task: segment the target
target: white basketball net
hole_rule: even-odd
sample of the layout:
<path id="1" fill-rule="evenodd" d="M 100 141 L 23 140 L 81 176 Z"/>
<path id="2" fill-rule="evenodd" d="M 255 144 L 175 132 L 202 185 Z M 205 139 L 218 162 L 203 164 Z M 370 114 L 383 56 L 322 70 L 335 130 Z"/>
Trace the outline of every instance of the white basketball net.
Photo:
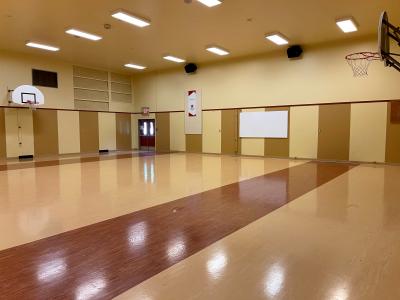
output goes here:
<path id="1" fill-rule="evenodd" d="M 36 110 L 37 104 L 36 104 L 32 101 L 27 101 L 27 105 L 29 108 L 29 109 L 33 111 Z"/>
<path id="2" fill-rule="evenodd" d="M 368 69 L 372 61 L 381 59 L 380 55 L 378 53 L 368 52 L 360 52 L 358 53 L 354 53 L 346 56 L 346 60 L 347 62 L 350 66 L 352 68 L 354 77 L 360 77 L 367 76 L 368 74 Z"/>

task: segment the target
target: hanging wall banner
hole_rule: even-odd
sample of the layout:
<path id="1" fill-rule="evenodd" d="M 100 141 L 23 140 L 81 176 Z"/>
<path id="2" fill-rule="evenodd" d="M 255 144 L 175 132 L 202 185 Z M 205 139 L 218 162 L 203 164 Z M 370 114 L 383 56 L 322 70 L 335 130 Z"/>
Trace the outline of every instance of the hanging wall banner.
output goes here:
<path id="1" fill-rule="evenodd" d="M 197 115 L 197 100 L 198 94 L 196 90 L 191 90 L 193 91 L 188 91 L 188 96 L 187 101 L 188 109 L 187 107 L 188 113 L 188 117 L 196 117 Z"/>
<path id="2" fill-rule="evenodd" d="M 193 89 L 186 92 L 185 97 L 185 134 L 202 134 L 202 112 L 201 95 L 201 91 Z"/>

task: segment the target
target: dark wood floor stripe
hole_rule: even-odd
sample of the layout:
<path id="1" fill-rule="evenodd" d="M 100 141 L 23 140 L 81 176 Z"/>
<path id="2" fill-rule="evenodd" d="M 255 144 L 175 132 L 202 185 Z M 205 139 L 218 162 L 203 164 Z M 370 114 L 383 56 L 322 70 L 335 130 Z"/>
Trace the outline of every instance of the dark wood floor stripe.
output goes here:
<path id="1" fill-rule="evenodd" d="M 109 299 L 116 296 L 243 227 L 351 169 L 355 165 L 311 162 L 222 187 L 160 205 L 34 242 L 5 250 L 0 252 L 0 299 Z"/>
<path id="2" fill-rule="evenodd" d="M 139 152 L 135 153 L 130 153 L 110 155 L 98 155 L 94 156 L 82 157 L 63 159 L 59 159 L 38 161 L 24 162 L 12 164 L 4 164 L 0 165 L 0 171 L 4 171 L 20 169 L 44 167 L 62 165 L 67 164 L 82 163 L 100 161 L 106 160 L 123 159 L 135 157 L 144 157 L 149 156 L 160 155 L 162 154 L 157 154 L 153 152 Z"/>

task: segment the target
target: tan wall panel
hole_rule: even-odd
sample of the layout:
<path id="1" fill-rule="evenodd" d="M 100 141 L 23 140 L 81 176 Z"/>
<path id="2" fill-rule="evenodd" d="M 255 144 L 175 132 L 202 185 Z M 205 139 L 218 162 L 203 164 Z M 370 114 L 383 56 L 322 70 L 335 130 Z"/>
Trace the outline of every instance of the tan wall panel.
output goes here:
<path id="1" fill-rule="evenodd" d="M 99 149 L 102 150 L 108 150 L 113 151 L 117 149 L 116 142 L 116 114 L 114 113 L 98 113 L 99 139 Z"/>
<path id="2" fill-rule="evenodd" d="M 319 108 L 318 106 L 306 106 L 304 107 L 291 107 L 290 112 L 290 157 L 295 158 L 305 158 L 316 159 L 318 151 L 318 130 Z"/>
<path id="3" fill-rule="evenodd" d="M 369 104 L 351 104 L 351 121 L 350 144 L 350 155 L 349 159 L 353 161 L 374 162 L 384 162 L 385 160 L 386 137 L 387 117 L 387 103 L 371 103 Z"/>
<path id="4" fill-rule="evenodd" d="M 132 148 L 132 133 L 131 118 L 129 114 L 120 113 L 116 113 L 116 142 L 117 150 L 131 150 Z"/>
<path id="5" fill-rule="evenodd" d="M 184 112 L 176 112 L 174 113 L 170 113 L 170 145 L 171 151 L 184 151 L 186 150 L 186 146 L 185 131 L 184 133 L 185 127 Z"/>
<path id="6" fill-rule="evenodd" d="M 318 152 L 318 159 L 337 160 L 349 160 L 350 128 L 350 118 L 351 104 L 336 104 L 334 105 L 321 105 L 319 109 L 319 129 Z"/>
<path id="7" fill-rule="evenodd" d="M 2 159 L 6 158 L 7 154 L 6 153 L 6 136 L 5 121 L 5 117 L 4 108 L 0 108 L 0 159 Z"/>
<path id="8" fill-rule="evenodd" d="M 390 119 L 391 113 L 391 105 L 392 104 L 388 103 L 388 107 L 387 130 L 386 153 L 386 162 L 391 163 L 400 163 L 400 123 L 392 123 Z"/>
<path id="9" fill-rule="evenodd" d="M 157 113 L 156 116 L 156 151 L 159 152 L 170 152 L 170 117 L 169 113 Z"/>
<path id="10" fill-rule="evenodd" d="M 91 153 L 99 151 L 99 137 L 98 116 L 98 112 L 88 112 L 80 111 L 79 114 L 80 136 L 81 153 Z"/>
<path id="11" fill-rule="evenodd" d="M 34 155 L 34 143 L 33 122 L 32 111 L 28 109 L 18 109 L 6 108 L 5 111 L 6 139 L 7 157 L 17 157 L 23 155 Z M 20 129 L 17 127 L 21 127 Z"/>
<path id="12" fill-rule="evenodd" d="M 58 141 L 58 129 L 57 110 L 48 110 L 40 109 L 33 112 L 34 145 L 35 156 L 57 155 L 59 154 Z"/>
<path id="13" fill-rule="evenodd" d="M 265 154 L 265 143 L 264 138 L 241 138 L 241 154 L 243 155 L 256 156 L 264 156 Z M 246 112 L 263 112 L 265 111 L 264 107 L 259 109 L 244 109 L 241 111 Z"/>
<path id="14" fill-rule="evenodd" d="M 202 135 L 195 135 L 187 134 L 186 137 L 186 151 L 192 153 L 201 153 L 202 151 Z"/>
<path id="15" fill-rule="evenodd" d="M 239 153 L 238 144 L 239 137 L 238 136 L 238 110 L 233 109 L 231 110 L 223 110 L 221 116 L 221 150 L 222 154 L 235 154 Z"/>
<path id="16" fill-rule="evenodd" d="M 285 139 L 286 138 L 266 138 L 265 141 L 265 156 L 276 157 L 289 157 L 289 153 L 290 133 L 290 111 L 289 107 L 276 107 L 272 108 L 267 108 L 266 111 L 285 111 L 285 110 L 289 112 L 288 123 L 289 121 L 288 127 L 288 131 L 289 137 Z"/>
<path id="17" fill-rule="evenodd" d="M 80 153 L 80 135 L 79 116 L 79 112 L 75 111 L 57 111 L 58 115 L 58 135 L 59 153 L 61 154 Z"/>
<path id="18" fill-rule="evenodd" d="M 217 154 L 221 153 L 221 111 L 204 111 L 203 114 L 202 127 L 203 125 L 202 144 L 202 152 L 207 153 L 217 153 Z"/>

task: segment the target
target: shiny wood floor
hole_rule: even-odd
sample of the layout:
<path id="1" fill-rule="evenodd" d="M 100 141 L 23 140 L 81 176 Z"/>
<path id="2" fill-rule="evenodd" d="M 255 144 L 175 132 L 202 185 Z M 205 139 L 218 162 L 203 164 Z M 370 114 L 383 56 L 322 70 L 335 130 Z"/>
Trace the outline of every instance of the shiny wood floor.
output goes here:
<path id="1" fill-rule="evenodd" d="M 156 154 L 152 152 L 133 152 L 131 153 L 127 153 L 119 154 L 121 153 L 98 155 L 79 155 L 75 157 L 55 158 L 43 159 L 28 161 L 30 160 L 23 160 L 16 162 L 6 162 L 0 163 L 0 171 L 16 170 L 29 168 L 33 168 L 55 166 L 69 164 L 81 163 L 101 161 L 110 160 L 131 158 L 134 157 L 141 157 L 152 156 Z"/>
<path id="2" fill-rule="evenodd" d="M 118 295 L 139 283 L 194 254 L 226 236 L 240 229 L 280 207 L 349 171 L 354 166 L 343 164 L 317 163 L 306 163 L 197 194 L 125 215 L 27 244 L 0 251 L 0 297 L 8 299 L 108 299 Z"/>
<path id="3" fill-rule="evenodd" d="M 400 184 L 400 166 L 360 165 L 346 173 L 302 196 L 213 244 L 199 252 L 129 290 L 115 299 L 122 300 L 175 300 L 179 299 L 192 300 L 217 299 L 241 300 L 245 299 L 258 300 L 395 300 L 400 299 L 400 290 L 398 280 L 400 276 Z"/>

